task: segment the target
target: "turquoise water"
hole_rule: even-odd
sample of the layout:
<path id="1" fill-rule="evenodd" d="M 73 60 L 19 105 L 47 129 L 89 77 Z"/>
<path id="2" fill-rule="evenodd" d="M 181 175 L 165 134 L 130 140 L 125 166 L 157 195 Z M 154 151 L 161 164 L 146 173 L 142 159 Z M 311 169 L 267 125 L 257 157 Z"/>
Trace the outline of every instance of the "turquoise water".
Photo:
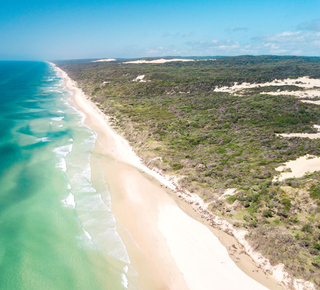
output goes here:
<path id="1" fill-rule="evenodd" d="M 43 62 L 0 62 L 0 185 L 0 289 L 126 289 L 129 275 L 134 272 L 124 245 L 117 233 L 115 219 L 112 213 L 109 193 L 106 185 L 102 179 L 98 187 L 92 183 L 89 159 L 96 140 L 96 133 L 83 124 L 84 115 L 68 104 L 70 93 L 63 89 L 62 81 L 50 64 Z"/>

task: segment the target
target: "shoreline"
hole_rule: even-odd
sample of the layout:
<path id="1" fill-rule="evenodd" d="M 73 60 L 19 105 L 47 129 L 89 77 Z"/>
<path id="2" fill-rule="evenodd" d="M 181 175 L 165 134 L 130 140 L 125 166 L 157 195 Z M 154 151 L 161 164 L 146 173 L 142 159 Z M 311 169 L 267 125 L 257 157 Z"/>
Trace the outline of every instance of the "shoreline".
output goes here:
<path id="1" fill-rule="evenodd" d="M 134 266 L 144 271 L 146 267 L 140 264 L 147 261 L 151 266 L 154 262 L 157 267 L 150 268 L 146 276 L 151 275 L 151 280 L 145 277 L 145 285 L 149 285 L 155 282 L 168 288 L 185 289 L 191 285 L 191 289 L 195 289 L 195 285 L 199 285 L 201 276 L 193 277 L 195 269 L 186 269 L 181 266 L 181 259 L 177 253 L 176 244 L 169 240 L 175 235 L 165 226 L 182 214 L 176 210 L 183 209 L 183 221 L 189 226 L 196 220 L 200 221 L 196 228 L 201 228 L 201 233 L 215 233 L 209 237 L 203 238 L 201 242 L 206 242 L 214 237 L 217 248 L 222 246 L 218 240 L 222 240 L 229 252 L 223 258 L 223 263 L 228 265 L 226 272 L 230 272 L 234 276 L 234 272 L 242 268 L 244 272 L 240 273 L 237 283 L 238 289 L 241 280 L 245 289 L 254 279 L 246 280 L 246 273 L 270 289 L 283 289 L 271 276 L 263 273 L 243 251 L 242 246 L 238 244 L 236 239 L 221 231 L 210 227 L 210 221 L 206 218 L 206 208 L 202 216 L 190 205 L 197 202 L 197 197 L 181 191 L 176 184 L 143 165 L 139 158 L 135 155 L 128 143 L 115 133 L 108 123 L 107 117 L 100 112 L 91 101 L 87 100 L 81 90 L 75 87 L 74 82 L 60 69 L 56 67 L 67 84 L 67 89 L 73 92 L 73 99 L 78 107 L 84 112 L 87 118 L 86 123 L 98 133 L 98 141 L 92 159 L 108 174 L 116 180 L 126 183 L 121 186 L 115 182 L 108 182 L 108 187 L 114 192 L 112 202 L 114 210 L 120 224 L 120 236 L 124 239 Z M 156 254 L 154 245 L 147 245 L 152 239 L 159 242 L 159 249 L 162 255 L 167 252 L 165 259 Z M 200 262 L 202 267 L 212 269 L 213 265 L 209 263 L 211 256 L 207 254 Z M 147 224 L 141 221 L 142 216 L 141 209 L 152 217 L 153 223 Z M 213 273 L 209 273 L 210 279 L 205 284 L 201 285 L 201 289 L 210 289 L 215 278 Z M 146 228 L 136 230 L 136 226 L 142 224 L 153 233 L 144 238 Z M 231 256 L 239 267 L 235 270 L 230 266 Z M 137 179 L 141 179 L 139 188 L 132 190 Z M 184 194 L 189 195 L 190 201 L 184 202 L 181 197 Z M 144 186 L 150 187 L 152 191 L 151 198 Z M 106 156 L 111 156 L 115 159 L 106 163 Z M 133 221 L 123 212 L 129 210 Z M 168 273 L 168 267 L 175 273 L 174 277 Z M 183 227 L 181 235 L 186 234 L 188 230 Z M 217 283 L 216 287 L 223 290 L 223 285 Z M 195 261 L 185 260 L 186 264 L 193 264 Z M 212 271 L 221 276 L 217 268 Z M 180 268 L 176 267 L 180 258 Z M 117 166 L 115 171 L 114 160 L 116 160 Z M 150 199 L 149 205 L 144 199 Z M 222 222 L 218 217 L 216 223 Z M 146 251 L 151 258 L 145 256 Z M 166 266 L 161 268 L 161 262 Z M 140 252 L 140 254 L 131 254 L 135 252 Z M 155 200 L 157 207 L 153 206 Z M 190 216 L 194 219 L 190 222 Z M 163 224 L 163 220 L 168 221 Z M 254 287 L 258 289 L 260 285 Z"/>

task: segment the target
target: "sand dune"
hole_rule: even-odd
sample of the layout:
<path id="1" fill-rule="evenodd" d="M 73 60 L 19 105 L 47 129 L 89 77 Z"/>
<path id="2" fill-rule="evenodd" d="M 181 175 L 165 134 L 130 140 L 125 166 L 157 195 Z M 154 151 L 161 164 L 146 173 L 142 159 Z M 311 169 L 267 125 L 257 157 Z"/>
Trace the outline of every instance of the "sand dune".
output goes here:
<path id="1" fill-rule="evenodd" d="M 286 179 L 295 177 L 297 178 L 302 177 L 305 173 L 309 172 L 311 173 L 320 170 L 320 157 L 310 156 L 311 155 L 306 155 L 295 160 L 286 162 L 283 166 L 277 167 L 276 170 L 281 172 L 283 172 L 278 176 L 274 177 L 274 181 L 281 181 Z M 290 169 L 289 173 L 288 169 Z"/>
<path id="2" fill-rule="evenodd" d="M 111 62 L 116 61 L 116 59 L 110 58 L 106 59 L 101 59 L 93 61 L 91 62 Z"/>
<path id="3" fill-rule="evenodd" d="M 125 64 L 161 64 L 169 62 L 191 62 L 195 60 L 191 59 L 166 59 L 160 58 L 162 59 L 148 60 L 144 60 L 146 59 L 130 61 L 122 62 Z"/>
<path id="4" fill-rule="evenodd" d="M 216 87 L 213 91 L 220 92 L 225 92 L 233 94 L 238 93 L 246 89 L 256 88 L 259 87 L 280 86 L 291 85 L 300 87 L 303 90 L 299 91 L 289 91 L 267 92 L 261 92 L 265 94 L 278 95 L 293 95 L 301 98 L 312 97 L 316 97 L 320 96 L 320 79 L 312 79 L 307 76 L 305 76 L 295 79 L 275 80 L 271 82 L 261 83 L 256 83 L 252 84 L 248 83 L 237 84 L 237 83 L 230 87 L 226 86 L 222 87 Z"/>

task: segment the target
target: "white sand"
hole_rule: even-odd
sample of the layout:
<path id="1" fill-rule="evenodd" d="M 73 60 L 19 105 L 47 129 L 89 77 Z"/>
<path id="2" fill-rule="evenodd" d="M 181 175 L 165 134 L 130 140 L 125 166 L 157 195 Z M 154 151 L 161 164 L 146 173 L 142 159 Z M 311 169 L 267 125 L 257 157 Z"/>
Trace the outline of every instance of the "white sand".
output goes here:
<path id="1" fill-rule="evenodd" d="M 313 156 L 308 155 L 301 157 L 296 160 L 287 162 L 284 166 L 281 166 L 275 169 L 278 171 L 286 171 L 290 168 L 291 172 L 281 172 L 280 176 L 274 177 L 273 181 L 280 181 L 284 180 L 288 178 L 292 178 L 296 177 L 297 178 L 301 177 L 308 172 L 312 173 L 312 172 L 320 170 L 320 158 Z M 316 139 L 320 138 L 320 132 L 318 133 L 302 133 L 276 134 L 280 136 L 287 138 L 297 137 L 301 138 L 305 138 Z M 319 131 L 320 127 L 318 124 L 313 126 Z"/>
<path id="2" fill-rule="evenodd" d="M 161 58 L 163 59 L 148 60 L 142 59 L 143 60 L 138 60 L 123 62 L 125 64 L 161 64 L 169 62 L 188 62 L 195 61 L 192 59 L 165 59 Z"/>
<path id="3" fill-rule="evenodd" d="M 165 237 L 170 248 L 172 254 L 179 268 L 183 273 L 189 289 L 202 290 L 209 289 L 268 289 L 263 286 L 242 272 L 230 258 L 226 249 L 212 233 L 207 227 L 191 218 L 182 211 L 176 206 L 161 207 L 159 213 L 159 229 Z"/>
<path id="4" fill-rule="evenodd" d="M 320 105 L 320 100 L 315 101 L 307 100 L 301 100 L 301 102 L 315 104 L 316 105 Z"/>
<path id="5" fill-rule="evenodd" d="M 314 89 L 312 90 L 292 91 L 288 91 L 270 92 L 261 92 L 261 94 L 278 95 L 285 95 L 294 96 L 300 98 L 311 98 L 320 97 L 320 89 L 318 90 L 314 90 Z"/>
<path id="6" fill-rule="evenodd" d="M 218 198 L 220 199 L 225 199 L 230 196 L 232 196 L 237 193 L 237 188 L 230 188 L 226 189 L 224 193 Z"/>
<path id="7" fill-rule="evenodd" d="M 278 134 L 276 135 L 281 136 L 287 138 L 297 137 L 301 138 L 305 138 L 316 139 L 320 138 L 320 133 L 291 133 L 285 134 L 287 133 L 281 133 L 283 134 Z"/>
<path id="8" fill-rule="evenodd" d="M 146 82 L 144 79 L 145 75 L 140 75 L 138 76 L 134 79 L 131 81 L 136 82 Z"/>
<path id="9" fill-rule="evenodd" d="M 91 62 L 112 62 L 117 60 L 113 58 L 109 58 L 107 59 L 101 59 L 93 61 Z"/>
<path id="10" fill-rule="evenodd" d="M 220 92 L 236 93 L 242 90 L 247 89 L 259 87 L 278 86 L 292 85 L 297 86 L 305 90 L 299 91 L 294 91 L 290 92 L 286 91 L 278 92 L 265 92 L 265 94 L 280 95 L 292 95 L 300 97 L 313 97 L 320 96 L 320 79 L 311 79 L 307 76 L 306 76 L 295 79 L 275 80 L 271 82 L 251 84 L 249 83 L 245 83 L 239 84 L 235 83 L 234 86 L 228 87 L 227 86 L 223 87 L 216 87 L 213 91 Z"/>
<path id="11" fill-rule="evenodd" d="M 291 171 L 292 172 L 283 172 L 279 175 L 281 176 L 274 177 L 274 181 L 280 181 L 284 180 L 288 178 L 292 178 L 296 177 L 297 178 L 302 177 L 305 173 L 309 172 L 311 173 L 320 170 L 320 157 L 310 156 L 311 155 L 307 155 L 302 157 L 301 157 L 296 160 L 287 162 L 284 166 L 277 167 L 276 169 L 277 171 L 281 171 L 285 170 L 290 167 Z"/>

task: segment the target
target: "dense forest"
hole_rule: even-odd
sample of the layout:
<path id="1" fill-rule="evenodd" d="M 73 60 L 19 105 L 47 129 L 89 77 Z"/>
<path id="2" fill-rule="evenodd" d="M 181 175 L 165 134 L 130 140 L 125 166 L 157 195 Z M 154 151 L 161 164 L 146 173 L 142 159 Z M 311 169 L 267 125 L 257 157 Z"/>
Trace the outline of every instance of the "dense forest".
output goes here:
<path id="1" fill-rule="evenodd" d="M 192 62 L 173 62 L 161 64 L 126 64 L 121 61 L 107 63 L 86 61 L 55 61 L 103 112 L 111 117 L 112 124 L 132 145 L 148 166 L 158 168 L 167 174 L 173 174 L 180 177 L 180 185 L 203 198 L 213 213 L 223 217 L 235 226 L 249 230 L 248 239 L 255 248 L 269 258 L 272 263 L 284 263 L 287 271 L 297 277 L 310 280 L 320 287 L 320 172 L 280 182 L 273 182 L 273 177 L 280 173 L 274 169 L 286 162 L 307 154 L 320 156 L 320 139 L 298 138 L 283 138 L 276 133 L 315 133 L 314 125 L 320 123 L 320 109 L 317 105 L 306 103 L 290 95 L 278 96 L 260 93 L 278 90 L 295 91 L 301 88 L 294 85 L 282 87 L 278 86 L 249 89 L 240 95 L 214 91 L 216 87 L 231 86 L 235 83 L 265 83 L 276 79 L 297 78 L 303 76 L 320 79 L 320 58 L 267 56 L 241 56 L 237 57 L 218 57 L 214 59 L 196 59 Z M 236 188 L 236 194 L 224 199 L 218 199 L 229 188 Z"/>

